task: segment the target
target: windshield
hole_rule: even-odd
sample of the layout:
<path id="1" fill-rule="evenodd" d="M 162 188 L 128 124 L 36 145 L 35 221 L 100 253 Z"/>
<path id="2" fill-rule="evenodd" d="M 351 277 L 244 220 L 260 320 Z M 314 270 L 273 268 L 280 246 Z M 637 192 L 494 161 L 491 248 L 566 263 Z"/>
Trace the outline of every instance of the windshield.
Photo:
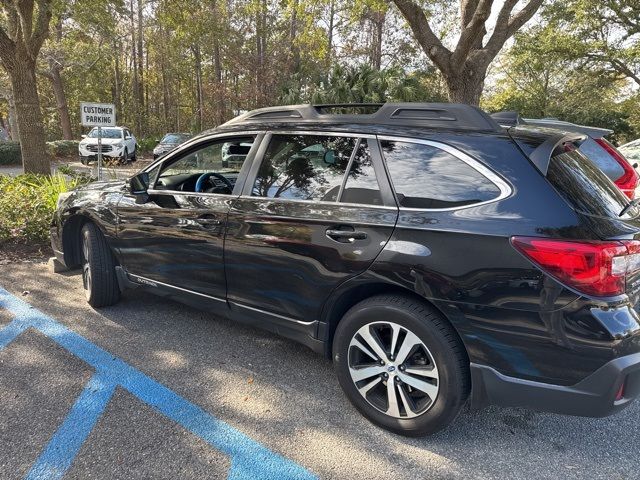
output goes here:
<path id="1" fill-rule="evenodd" d="M 185 134 L 179 134 L 171 133 L 165 135 L 159 143 L 179 144 L 185 141 L 190 138 L 190 136 Z"/>
<path id="2" fill-rule="evenodd" d="M 115 128 L 107 128 L 103 127 L 102 130 L 102 135 L 101 133 L 102 138 L 106 138 L 115 139 L 122 138 L 122 130 Z M 94 127 L 87 136 L 90 138 L 98 138 L 98 129 Z"/>

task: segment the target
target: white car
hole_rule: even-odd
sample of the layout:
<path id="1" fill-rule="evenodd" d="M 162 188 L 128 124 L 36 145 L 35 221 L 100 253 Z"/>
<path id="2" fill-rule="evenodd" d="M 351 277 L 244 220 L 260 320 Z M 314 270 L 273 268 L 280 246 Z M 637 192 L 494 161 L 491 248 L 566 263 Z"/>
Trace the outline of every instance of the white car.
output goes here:
<path id="1" fill-rule="evenodd" d="M 640 139 L 638 139 L 618 147 L 618 150 L 623 153 L 624 156 L 628 159 L 630 163 L 635 164 L 640 164 Z"/>
<path id="2" fill-rule="evenodd" d="M 102 127 L 102 133 L 101 148 L 103 159 L 118 159 L 121 163 L 125 163 L 136 160 L 137 148 L 137 143 L 135 138 L 128 128 L 124 127 Z M 91 161 L 97 161 L 98 145 L 98 127 L 91 130 L 87 135 L 83 135 L 79 145 L 79 155 L 81 163 L 86 165 Z"/>

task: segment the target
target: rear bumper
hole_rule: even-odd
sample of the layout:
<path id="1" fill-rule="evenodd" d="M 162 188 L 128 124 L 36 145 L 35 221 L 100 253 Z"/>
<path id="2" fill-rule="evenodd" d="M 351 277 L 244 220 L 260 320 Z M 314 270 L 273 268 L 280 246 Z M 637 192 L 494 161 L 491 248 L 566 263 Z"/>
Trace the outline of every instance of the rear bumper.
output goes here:
<path id="1" fill-rule="evenodd" d="M 591 417 L 601 417 L 613 414 L 629 405 L 640 393 L 640 352 L 612 360 L 573 386 L 563 386 L 521 379 L 504 375 L 490 367 L 471 363 L 472 384 L 471 403 L 475 409 L 490 405 L 496 405 L 508 407 L 524 407 L 536 410 L 555 413 Z M 624 390 L 622 398 L 615 400 L 623 382 Z"/>

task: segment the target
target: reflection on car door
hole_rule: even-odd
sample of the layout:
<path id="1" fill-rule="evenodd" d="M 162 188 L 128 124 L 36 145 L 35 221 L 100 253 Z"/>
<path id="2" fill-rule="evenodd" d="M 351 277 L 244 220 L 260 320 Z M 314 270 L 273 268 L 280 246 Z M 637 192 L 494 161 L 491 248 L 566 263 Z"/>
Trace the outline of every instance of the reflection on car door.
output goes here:
<path id="1" fill-rule="evenodd" d="M 324 303 L 334 288 L 347 279 L 365 271 L 383 248 L 392 233 L 398 213 L 379 155 L 375 139 L 323 134 L 288 135 L 272 134 L 263 142 L 266 146 L 261 162 L 255 162 L 241 197 L 232 201 L 225 245 L 225 262 L 227 274 L 228 299 L 232 308 L 257 322 L 270 321 L 280 325 L 279 333 L 291 336 L 303 334 L 311 335 Z"/>
<path id="2" fill-rule="evenodd" d="M 125 195 L 118 206 L 119 225 L 117 245 L 124 268 L 139 281 L 158 283 L 191 291 L 225 301 L 226 291 L 223 257 L 224 234 L 231 199 L 240 193 L 244 173 L 221 168 L 221 144 L 236 142 L 234 136 L 201 142 L 187 150 L 175 155 L 169 154 L 158 169 L 149 173 L 154 177 L 155 187 L 149 190 L 149 201 L 139 205 L 133 195 Z M 207 192 L 194 192 L 198 177 L 207 173 L 215 173 L 230 181 L 232 188 L 227 187 L 219 177 L 209 177 L 206 182 Z M 240 140 L 251 142 L 256 136 L 245 136 Z M 246 157 L 249 162 L 254 150 L 247 150 Z"/>

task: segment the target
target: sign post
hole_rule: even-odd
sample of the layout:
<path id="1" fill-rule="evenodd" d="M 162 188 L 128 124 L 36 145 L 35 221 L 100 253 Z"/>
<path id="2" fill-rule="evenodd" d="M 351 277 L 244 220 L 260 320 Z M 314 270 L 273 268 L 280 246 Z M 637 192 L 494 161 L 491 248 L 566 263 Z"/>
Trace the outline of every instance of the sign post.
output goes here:
<path id="1" fill-rule="evenodd" d="M 102 180 L 102 127 L 115 126 L 115 105 L 111 104 L 94 103 L 86 102 L 81 102 L 80 106 L 81 112 L 81 122 L 83 126 L 92 127 L 97 127 L 98 131 L 97 167 L 97 176 L 98 180 Z"/>

